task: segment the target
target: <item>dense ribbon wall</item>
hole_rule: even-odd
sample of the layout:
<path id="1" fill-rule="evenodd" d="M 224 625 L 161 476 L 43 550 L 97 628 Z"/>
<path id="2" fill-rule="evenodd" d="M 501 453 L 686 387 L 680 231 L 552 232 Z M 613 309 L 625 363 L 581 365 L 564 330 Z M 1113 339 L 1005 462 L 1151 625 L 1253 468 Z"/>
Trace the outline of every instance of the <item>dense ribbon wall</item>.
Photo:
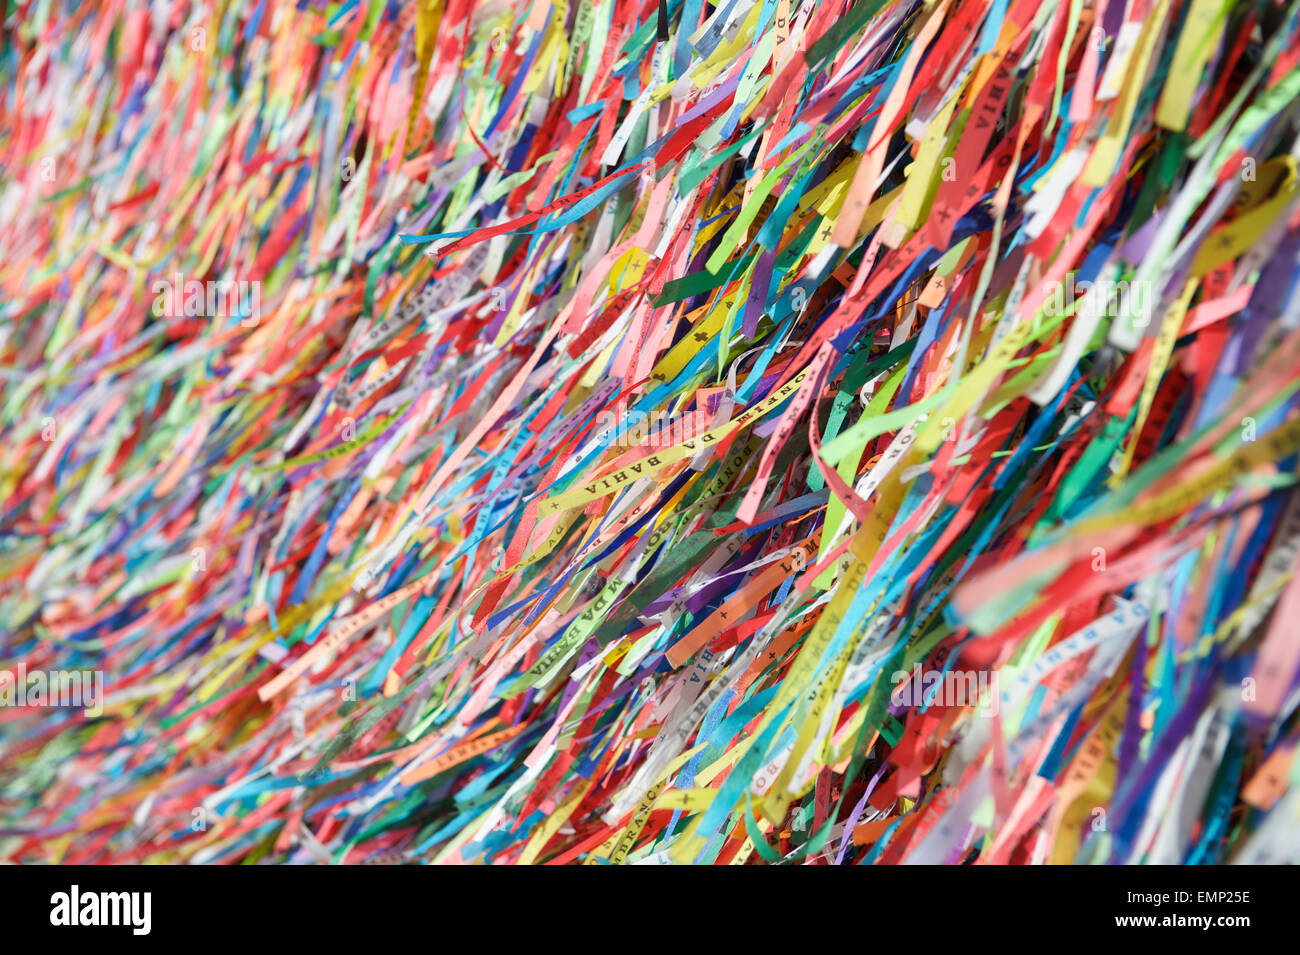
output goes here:
<path id="1" fill-rule="evenodd" d="M 22 0 L 5 5 L 0 62 L 0 859 L 24 862 L 338 862 L 818 864 L 1300 861 L 1298 694 L 1300 367 L 1300 39 L 1296 3 L 1219 0 L 264 0 Z"/>

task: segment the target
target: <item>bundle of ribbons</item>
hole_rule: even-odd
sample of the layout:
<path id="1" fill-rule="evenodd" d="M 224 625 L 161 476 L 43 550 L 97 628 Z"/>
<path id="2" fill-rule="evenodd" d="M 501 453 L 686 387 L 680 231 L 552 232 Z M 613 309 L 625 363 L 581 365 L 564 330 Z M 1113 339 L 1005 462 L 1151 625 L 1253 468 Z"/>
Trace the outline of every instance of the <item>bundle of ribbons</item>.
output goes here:
<path id="1" fill-rule="evenodd" d="M 0 859 L 17 862 L 609 864 L 1058 864 L 1300 861 L 1300 576 L 1300 175 L 1300 3 L 1253 0 L 20 0 L 5 4 L 0 55 Z"/>

